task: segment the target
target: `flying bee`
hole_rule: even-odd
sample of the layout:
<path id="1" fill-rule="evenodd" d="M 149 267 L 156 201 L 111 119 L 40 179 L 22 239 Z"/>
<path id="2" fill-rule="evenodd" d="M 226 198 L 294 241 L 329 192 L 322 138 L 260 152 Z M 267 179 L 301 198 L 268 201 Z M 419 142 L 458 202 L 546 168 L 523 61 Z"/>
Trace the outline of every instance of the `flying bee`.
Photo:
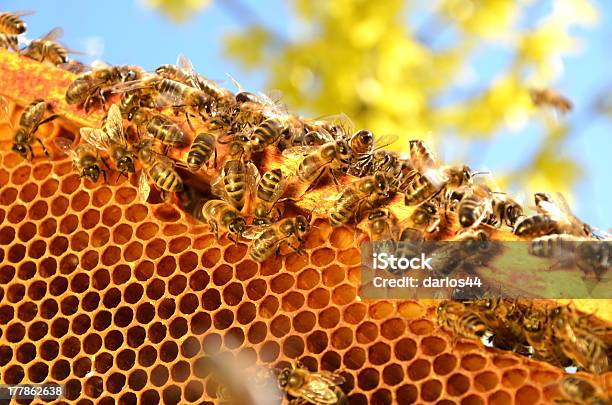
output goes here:
<path id="1" fill-rule="evenodd" d="M 68 49 L 67 49 L 57 41 L 63 34 L 62 28 L 56 27 L 50 31 L 44 36 L 38 39 L 32 40 L 28 46 L 22 51 L 23 55 L 40 62 L 47 61 L 54 65 L 66 64 L 68 60 L 68 53 L 79 53 Z"/>
<path id="2" fill-rule="evenodd" d="M 568 234 L 581 237 L 592 237 L 593 233 L 590 227 L 586 224 L 578 219 L 571 211 L 567 202 L 559 192 L 554 195 L 546 193 L 536 193 L 534 196 L 538 214 L 527 217 L 517 223 L 514 230 L 515 235 L 525 237 L 535 237 L 553 234 Z"/>
<path id="3" fill-rule="evenodd" d="M 260 177 L 259 171 L 252 161 L 245 161 L 238 159 L 225 161 L 218 180 L 211 185 L 212 192 L 226 201 L 236 210 L 241 211 L 245 204 L 247 191 L 251 197 L 255 195 L 255 191 Z"/>
<path id="4" fill-rule="evenodd" d="M 167 116 L 160 113 L 155 110 L 149 108 L 133 107 L 127 114 L 127 119 L 138 128 L 143 128 L 152 137 L 159 140 L 165 145 L 171 147 L 175 147 L 184 144 L 185 140 L 185 136 L 180 126 Z M 140 134 L 140 129 L 137 130 Z"/>
<path id="5" fill-rule="evenodd" d="M 138 190 L 141 201 L 146 202 L 150 192 L 150 188 L 147 176 L 155 183 L 156 187 L 165 192 L 177 192 L 183 190 L 183 184 L 182 180 L 174 168 L 174 164 L 172 160 L 154 151 L 152 147 L 152 141 L 148 139 L 142 141 L 133 148 L 136 150 L 136 155 L 143 168 L 139 177 Z"/>
<path id="6" fill-rule="evenodd" d="M 50 105 L 41 99 L 37 99 L 24 108 L 20 116 L 19 127 L 16 131 L 13 140 L 12 150 L 25 159 L 33 159 L 32 144 L 36 141 L 41 145 L 44 153 L 49 159 L 49 154 L 43 143 L 35 134 L 40 126 L 59 117 L 59 114 L 53 114 L 45 118 L 43 118 Z"/>
<path id="7" fill-rule="evenodd" d="M 57 147 L 72 159 L 74 170 L 82 177 L 88 178 L 94 183 L 98 181 L 100 174 L 104 176 L 105 181 L 107 181 L 107 176 L 105 170 L 101 168 L 100 163 L 101 160 L 95 147 L 87 143 L 82 143 L 72 150 L 72 141 L 63 137 L 59 137 L 54 140 Z"/>
<path id="8" fill-rule="evenodd" d="M 189 169 L 193 171 L 201 170 L 202 166 L 206 165 L 214 154 L 215 167 L 217 156 L 216 145 L 217 141 L 216 137 L 209 133 L 203 132 L 198 134 L 197 134 L 193 141 L 187 156 L 186 162 Z"/>
<path id="9" fill-rule="evenodd" d="M 10 34 L 0 33 L 0 48 L 5 49 L 10 49 L 16 52 L 20 51 L 19 50 L 18 41 L 18 36 L 16 35 Z"/>
<path id="10" fill-rule="evenodd" d="M 486 185 L 476 185 L 468 188 L 460 201 L 457 209 L 458 211 L 458 217 L 460 225 L 465 228 L 470 227 L 477 227 L 484 219 L 493 214 L 492 199 L 491 191 Z"/>
<path id="11" fill-rule="evenodd" d="M 107 153 L 115 165 L 116 169 L 122 174 L 128 173 L 134 173 L 134 158 L 132 154 L 129 150 L 123 127 L 123 123 L 121 113 L 117 104 L 112 104 L 109 109 L 108 114 L 101 128 L 92 128 L 84 127 L 80 129 L 81 136 L 86 142 Z"/>
<path id="12" fill-rule="evenodd" d="M 376 173 L 375 175 L 362 178 L 352 182 L 341 192 L 329 214 L 329 219 L 332 226 L 340 226 L 354 220 L 358 220 L 361 214 L 366 210 L 372 209 L 376 203 L 389 196 L 389 187 L 386 175 L 382 173 Z"/>
<path id="13" fill-rule="evenodd" d="M 438 324 L 444 327 L 458 337 L 480 340 L 484 335 L 487 330 L 486 325 L 477 313 L 466 308 L 461 302 L 453 301 L 444 301 L 437 306 L 437 318 Z"/>
<path id="14" fill-rule="evenodd" d="M 213 199 L 205 202 L 202 207 L 201 212 L 201 218 L 209 225 L 211 230 L 215 235 L 215 236 L 218 241 L 221 232 L 228 231 L 228 239 L 236 243 L 238 242 L 238 238 L 242 237 L 246 229 L 246 223 L 243 217 L 240 216 L 239 212 L 226 202 L 222 200 Z"/>
<path id="15" fill-rule="evenodd" d="M 252 259 L 258 262 L 262 262 L 277 252 L 281 246 L 282 243 L 286 243 L 291 249 L 300 254 L 304 254 L 301 246 L 304 240 L 305 235 L 310 229 L 310 223 L 306 217 L 299 215 L 294 218 L 286 218 L 270 225 L 254 226 L 246 230 L 243 236 L 248 239 L 252 239 L 250 255 Z"/>
<path id="16" fill-rule="evenodd" d="M 551 316 L 555 335 L 564 354 L 576 364 L 585 369 L 598 374 L 610 371 L 610 364 L 607 353 L 608 349 L 602 339 L 594 334 L 588 327 L 580 324 L 574 311 L 568 310 L 564 307 L 557 307 L 552 311 Z"/>
<path id="17" fill-rule="evenodd" d="M 286 368 L 282 370 L 278 376 L 278 383 L 280 388 L 292 397 L 296 398 L 295 403 L 309 403 L 315 405 L 321 405 L 344 404 L 347 400 L 339 386 L 344 383 L 344 378 L 337 374 L 327 371 L 311 372 L 307 369 L 299 366 L 296 368 Z"/>
<path id="18" fill-rule="evenodd" d="M 433 169 L 428 171 L 429 175 L 423 175 L 418 170 L 411 177 L 404 190 L 405 196 L 404 203 L 409 206 L 420 204 L 434 197 L 445 190 L 452 190 L 469 185 L 476 172 L 472 172 L 470 168 L 466 166 L 450 166 L 437 170 Z"/>
<path id="19" fill-rule="evenodd" d="M 104 103 L 106 100 L 104 93 L 113 86 L 126 81 L 133 81 L 139 79 L 142 75 L 142 70 L 138 67 L 126 65 L 122 66 L 109 66 L 102 63 L 98 63 L 92 67 L 91 71 L 80 74 L 75 79 L 68 87 L 65 96 L 67 104 L 82 104 L 87 112 L 92 104 L 98 101 Z"/>
<path id="20" fill-rule="evenodd" d="M 254 217 L 253 222 L 254 225 L 262 225 L 269 224 L 272 210 L 274 206 L 286 188 L 286 181 L 283 177 L 281 170 L 277 168 L 265 172 L 257 184 L 253 212 Z"/>
<path id="21" fill-rule="evenodd" d="M 34 13 L 30 11 L 19 11 L 17 12 L 4 12 L 0 13 L 0 32 L 12 35 L 19 35 L 25 33 L 27 29 L 26 23 L 22 21 L 20 17 L 27 16 Z"/>
<path id="22" fill-rule="evenodd" d="M 529 93 L 533 103 L 538 107 L 549 106 L 554 108 L 562 113 L 566 113 L 570 112 L 573 108 L 573 104 L 570 99 L 562 95 L 556 91 L 548 88 L 543 89 L 530 89 Z"/>
<path id="23" fill-rule="evenodd" d="M 315 147 L 295 147 L 283 151 L 283 156 L 288 157 L 300 156 L 298 165 L 295 174 L 300 181 L 309 185 L 306 191 L 310 190 L 316 183 L 319 178 L 327 171 L 330 171 L 335 182 L 338 183 L 333 171 L 345 168 L 350 164 L 351 152 L 349 145 L 345 140 L 340 139 L 335 141 L 329 142 L 323 145 Z"/>
<path id="24" fill-rule="evenodd" d="M 527 308 L 521 322 L 526 340 L 533 351 L 533 359 L 545 361 L 558 367 L 566 367 L 571 364 L 571 360 L 567 358 L 557 344 L 553 331 L 548 310 L 544 309 Z"/>
<path id="25" fill-rule="evenodd" d="M 609 397 L 603 391 L 601 387 L 597 386 L 587 379 L 574 375 L 565 375 L 559 383 L 559 388 L 562 399 L 556 399 L 555 403 L 568 403 L 582 405 L 609 405 L 612 403 Z"/>

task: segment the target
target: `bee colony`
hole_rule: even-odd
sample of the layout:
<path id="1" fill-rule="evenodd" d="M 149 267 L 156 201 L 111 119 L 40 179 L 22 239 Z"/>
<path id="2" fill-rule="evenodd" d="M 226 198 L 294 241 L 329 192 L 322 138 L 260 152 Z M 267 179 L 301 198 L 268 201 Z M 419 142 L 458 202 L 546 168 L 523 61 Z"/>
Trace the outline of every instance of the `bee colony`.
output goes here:
<path id="1" fill-rule="evenodd" d="M 408 157 L 384 149 L 394 139 L 376 138 L 367 130 L 354 131 L 345 116 L 313 121 L 287 112 L 265 95 L 225 89 L 195 73 L 186 58 L 148 73 L 135 66 L 82 66 L 67 60 L 54 31 L 40 41 L 48 45 L 16 53 L 7 30 L 0 38 L 0 56 L 0 157 L 0 380 L 3 384 L 58 383 L 66 387 L 61 403 L 239 403 L 215 376 L 215 358 L 270 371 L 284 399 L 297 403 L 402 404 L 418 403 L 469 404 L 610 403 L 612 333 L 609 323 L 572 306 L 523 300 L 487 299 L 467 301 L 363 300 L 358 296 L 361 266 L 360 245 L 364 240 L 461 238 L 465 235 L 495 239 L 538 239 L 540 244 L 595 238 L 594 232 L 564 208 L 568 221 L 558 221 L 548 212 L 563 205 L 547 193 L 535 196 L 541 212 L 527 216 L 520 204 L 473 181 L 475 174 L 468 166 L 442 166 L 422 141 L 410 141 Z M 491 332 L 495 348 L 486 348 L 479 339 Z M 563 369 L 569 365 L 583 370 L 572 376 Z"/>

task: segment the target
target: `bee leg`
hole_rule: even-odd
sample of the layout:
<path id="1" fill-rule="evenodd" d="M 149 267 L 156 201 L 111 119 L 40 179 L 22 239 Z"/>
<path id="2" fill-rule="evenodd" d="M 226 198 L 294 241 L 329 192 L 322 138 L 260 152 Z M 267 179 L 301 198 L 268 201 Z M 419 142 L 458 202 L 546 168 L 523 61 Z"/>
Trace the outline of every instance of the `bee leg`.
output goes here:
<path id="1" fill-rule="evenodd" d="M 189 114 L 186 112 L 185 114 L 186 120 L 191 130 L 191 131 L 195 132 L 195 130 L 189 118 Z"/>
<path id="2" fill-rule="evenodd" d="M 108 180 L 107 173 L 104 169 L 100 169 L 102 173 L 104 178 L 104 182 L 107 183 L 108 183 Z"/>
<path id="3" fill-rule="evenodd" d="M 217 169 L 218 166 L 217 161 L 217 149 L 218 148 L 214 147 L 214 169 Z"/>
<path id="4" fill-rule="evenodd" d="M 26 157 L 29 161 L 33 160 L 34 156 L 33 150 L 30 144 L 27 145 L 28 151 L 27 155 L 26 153 Z"/>
<path id="5" fill-rule="evenodd" d="M 47 149 L 43 143 L 39 138 L 35 137 L 36 141 L 40 144 L 44 153 L 48 160 L 52 160 L 51 159 L 50 155 Z M 31 151 L 31 146 L 30 149 Z"/>
<path id="6" fill-rule="evenodd" d="M 331 176 L 336 186 L 338 192 L 341 192 L 341 187 L 338 181 L 334 172 L 334 170 L 330 171 Z"/>

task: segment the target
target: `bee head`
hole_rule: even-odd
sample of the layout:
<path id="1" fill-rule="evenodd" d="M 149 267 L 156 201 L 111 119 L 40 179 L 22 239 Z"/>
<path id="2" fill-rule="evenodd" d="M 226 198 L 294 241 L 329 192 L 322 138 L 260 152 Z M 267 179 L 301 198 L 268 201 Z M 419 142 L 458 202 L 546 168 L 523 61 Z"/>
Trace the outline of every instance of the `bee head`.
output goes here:
<path id="1" fill-rule="evenodd" d="M 244 232 L 246 228 L 246 224 L 245 220 L 241 217 L 237 217 L 229 224 L 228 229 L 231 232 L 238 235 L 242 235 Z"/>
<path id="2" fill-rule="evenodd" d="M 21 156 L 25 158 L 27 157 L 27 153 L 28 151 L 27 147 L 25 143 L 14 143 L 12 147 L 12 150 Z"/>
<path id="3" fill-rule="evenodd" d="M 372 132 L 368 130 L 362 129 L 354 134 L 351 139 L 354 140 L 360 144 L 362 146 L 367 148 L 368 150 L 374 143 L 374 137 Z"/>
<path id="4" fill-rule="evenodd" d="M 298 235 L 301 235 L 305 233 L 310 229 L 310 225 L 308 220 L 304 216 L 300 215 L 296 217 L 295 222 L 296 220 L 296 225 L 295 225 Z"/>
<path id="5" fill-rule="evenodd" d="M 374 176 L 375 186 L 377 193 L 386 196 L 388 192 L 389 188 L 389 182 L 388 184 L 387 177 L 382 173 L 376 173 Z"/>
<path id="6" fill-rule="evenodd" d="M 350 160 L 351 154 L 351 150 L 348 144 L 345 140 L 339 140 L 336 142 L 336 146 L 335 148 L 337 156 L 337 159 L 344 163 L 348 164 Z"/>
<path id="7" fill-rule="evenodd" d="M 118 170 L 122 172 L 126 172 L 133 173 L 135 172 L 134 163 L 132 157 L 128 155 L 122 157 L 117 161 L 116 165 Z"/>
<path id="8" fill-rule="evenodd" d="M 83 170 L 82 177 L 86 177 L 90 179 L 93 183 L 97 182 L 100 175 L 100 168 L 97 166 L 91 166 L 84 169 Z"/>
<path id="9" fill-rule="evenodd" d="M 286 368 L 282 370 L 278 376 L 278 383 L 280 387 L 281 388 L 285 388 L 288 384 L 291 377 L 291 370 L 287 368 Z"/>

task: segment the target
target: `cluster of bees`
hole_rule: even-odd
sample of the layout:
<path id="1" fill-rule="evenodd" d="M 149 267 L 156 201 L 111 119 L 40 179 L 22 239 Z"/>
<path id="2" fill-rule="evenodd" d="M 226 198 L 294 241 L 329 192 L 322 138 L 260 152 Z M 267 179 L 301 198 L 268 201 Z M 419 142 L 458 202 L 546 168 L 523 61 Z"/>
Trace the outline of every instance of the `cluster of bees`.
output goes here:
<path id="1" fill-rule="evenodd" d="M 443 301 L 437 308 L 437 316 L 439 324 L 451 331 L 458 337 L 477 339 L 486 338 L 493 347 L 513 351 L 562 368 L 573 367 L 599 374 L 612 370 L 612 327 L 603 325 L 590 314 L 580 313 L 571 305 L 535 306 L 533 301 L 504 298 L 484 298 L 475 300 L 457 301 Z"/>

